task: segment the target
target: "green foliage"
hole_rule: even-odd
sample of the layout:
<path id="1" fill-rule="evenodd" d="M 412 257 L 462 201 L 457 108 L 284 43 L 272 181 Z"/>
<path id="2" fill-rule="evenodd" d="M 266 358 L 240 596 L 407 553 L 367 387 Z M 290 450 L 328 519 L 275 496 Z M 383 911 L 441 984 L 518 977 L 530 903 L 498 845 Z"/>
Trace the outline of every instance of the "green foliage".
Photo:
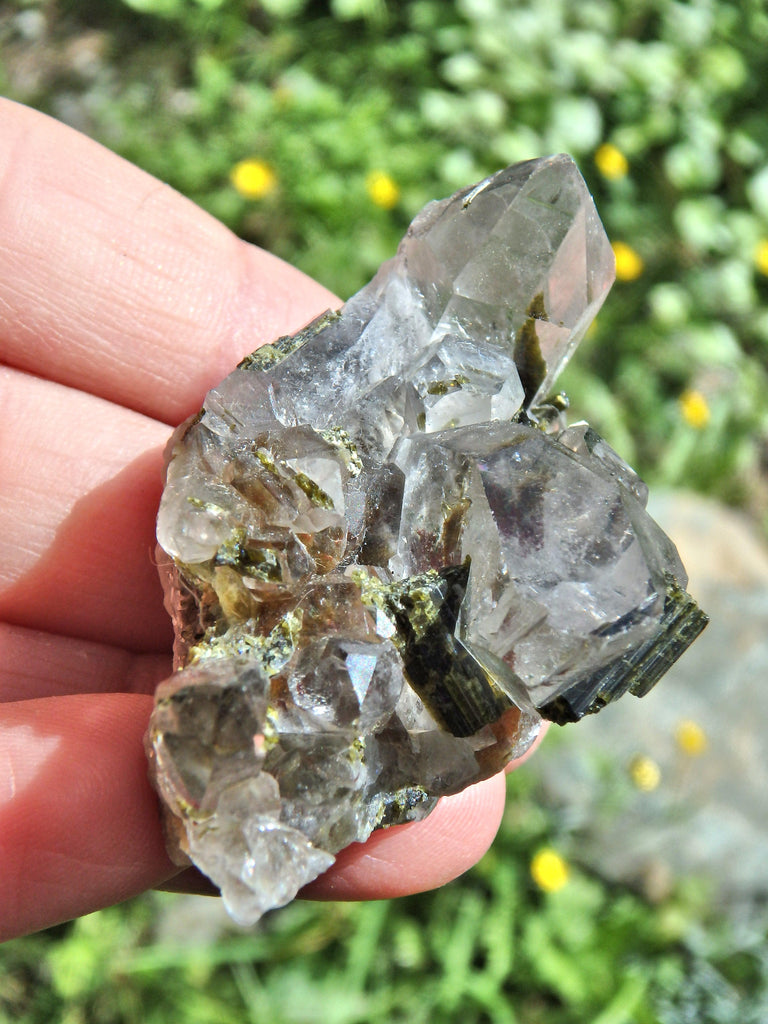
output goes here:
<path id="1" fill-rule="evenodd" d="M 157 893 L 39 935 L 9 943 L 0 950 L 0 1018 L 24 1024 L 54 1024 L 59 1021 L 152 1024 L 224 1024 L 242 1022 L 281 1024 L 419 1024 L 497 1024 L 686 1024 L 759 1024 L 768 1005 L 767 921 L 764 916 L 738 934 L 713 915 L 701 887 L 683 886 L 659 907 L 650 906 L 629 890 L 609 885 L 572 864 L 568 883 L 549 895 L 538 891 L 528 871 L 533 855 L 544 845 L 555 845 L 567 856 L 570 842 L 564 820 L 549 808 L 531 775 L 520 772 L 510 778 L 509 810 L 494 848 L 462 881 L 432 893 L 386 903 L 321 905 L 301 902 L 272 914 L 250 933 L 230 929 L 207 940 L 177 929 L 175 938 L 158 937 L 178 898 Z"/>
<path id="2" fill-rule="evenodd" d="M 225 0 L 124 0 L 128 7 L 136 11 L 160 17 L 183 17 L 190 12 L 194 12 L 195 7 L 209 11 L 214 11 L 221 7 Z"/>
<path id="3" fill-rule="evenodd" d="M 63 16 L 55 19 L 52 0 L 30 0 L 0 18 L 0 38 L 10 42 L 4 83 L 9 92 L 74 122 L 202 204 L 242 236 L 284 256 L 347 298 L 393 251 L 410 217 L 423 204 L 512 161 L 566 149 L 579 159 L 611 237 L 630 246 L 643 262 L 636 280 L 619 281 L 566 384 L 578 415 L 585 415 L 651 479 L 697 488 L 732 502 L 760 505 L 761 489 L 755 485 L 768 435 L 765 395 L 768 343 L 768 129 L 761 88 L 768 75 L 768 16 L 761 1 L 589 0 L 576 5 L 563 0 L 328 0 L 106 0 L 98 6 L 61 1 Z M 229 180 L 233 167 L 248 157 L 264 162 L 275 175 L 276 187 L 260 198 L 244 198 Z M 30 9 L 43 15 L 34 44 L 47 55 L 36 78 L 23 71 L 23 35 L 30 32 Z M 605 175 L 594 162 L 595 152 L 607 141 L 628 161 L 627 174 Z M 688 422 L 680 398 L 693 389 L 712 412 L 706 424 Z M 71 40 L 86 29 L 101 41 L 92 61 L 73 61 Z M 377 170 L 390 176 L 396 200 L 376 206 L 368 176 Z"/>

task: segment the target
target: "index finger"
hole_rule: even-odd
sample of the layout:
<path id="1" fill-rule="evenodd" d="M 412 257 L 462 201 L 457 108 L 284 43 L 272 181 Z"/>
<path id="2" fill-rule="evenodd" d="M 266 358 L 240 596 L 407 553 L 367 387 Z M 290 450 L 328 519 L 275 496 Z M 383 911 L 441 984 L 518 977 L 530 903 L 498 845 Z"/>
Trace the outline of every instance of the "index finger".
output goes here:
<path id="1" fill-rule="evenodd" d="M 331 293 L 279 259 L 244 242 L 185 198 L 89 139 L 46 116 L 0 98 L 0 334 L 0 362 L 84 390 L 174 425 L 199 407 L 206 391 L 232 370 L 242 356 L 279 335 L 297 330 L 321 311 L 340 304 Z"/>

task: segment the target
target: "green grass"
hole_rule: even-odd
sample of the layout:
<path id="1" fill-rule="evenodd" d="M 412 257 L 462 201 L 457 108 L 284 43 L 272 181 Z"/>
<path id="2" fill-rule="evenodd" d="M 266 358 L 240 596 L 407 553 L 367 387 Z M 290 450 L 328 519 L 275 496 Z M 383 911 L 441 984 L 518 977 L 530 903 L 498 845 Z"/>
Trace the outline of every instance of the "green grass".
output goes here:
<path id="1" fill-rule="evenodd" d="M 281 1024 L 412 1024 L 436 1022 L 541 1024 L 764 1024 L 768 1000 L 768 917 L 758 915 L 740 932 L 713 908 L 706 883 L 687 881 L 656 907 L 626 887 L 612 885 L 572 862 L 568 882 L 556 892 L 543 893 L 531 879 L 530 861 L 542 846 L 555 846 L 568 861 L 573 841 L 561 816 L 548 806 L 532 771 L 523 769 L 511 777 L 508 809 L 499 837 L 488 855 L 461 880 L 434 892 L 389 902 L 327 905 L 299 902 L 271 914 L 252 932 L 227 927 L 211 938 L 196 938 L 188 923 L 169 938 L 168 923 L 185 898 L 154 893 L 47 932 L 10 942 L 0 949 L 0 1019 L 25 1024 L 140 1022 L 144 1024 L 224 1024 L 242 1022 Z"/>

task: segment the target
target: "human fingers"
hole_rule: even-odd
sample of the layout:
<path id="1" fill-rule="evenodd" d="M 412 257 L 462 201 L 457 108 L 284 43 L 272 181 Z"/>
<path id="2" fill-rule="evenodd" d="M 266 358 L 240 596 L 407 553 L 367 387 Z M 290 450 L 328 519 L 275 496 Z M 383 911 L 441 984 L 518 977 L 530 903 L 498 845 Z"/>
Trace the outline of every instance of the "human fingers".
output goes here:
<path id="1" fill-rule="evenodd" d="M 106 398 L 174 425 L 198 408 L 206 391 L 260 344 L 296 329 L 338 301 L 324 288 L 275 257 L 234 237 L 224 226 L 166 186 L 80 134 L 35 111 L 0 99 L 0 336 L 0 361 Z"/>
<path id="2" fill-rule="evenodd" d="M 163 610 L 161 589 L 152 563 L 156 512 L 162 485 L 162 447 L 169 431 L 165 425 L 96 397 L 0 366 L 0 452 L 0 619 L 13 625 L 141 650 L 170 650 L 170 621 Z"/>
<path id="3" fill-rule="evenodd" d="M 157 684 L 172 673 L 172 660 L 170 654 L 137 653 L 107 644 L 91 642 L 0 622 L 0 704 L 44 697 L 56 697 L 80 693 L 110 693 L 123 692 L 153 694 Z"/>
<path id="4" fill-rule="evenodd" d="M 0 940 L 42 928 L 128 898 L 171 877 L 177 870 L 165 852 L 156 797 L 148 781 L 142 738 L 153 700 L 146 695 L 104 694 L 94 698 L 80 695 L 0 705 L 0 887 Z"/>

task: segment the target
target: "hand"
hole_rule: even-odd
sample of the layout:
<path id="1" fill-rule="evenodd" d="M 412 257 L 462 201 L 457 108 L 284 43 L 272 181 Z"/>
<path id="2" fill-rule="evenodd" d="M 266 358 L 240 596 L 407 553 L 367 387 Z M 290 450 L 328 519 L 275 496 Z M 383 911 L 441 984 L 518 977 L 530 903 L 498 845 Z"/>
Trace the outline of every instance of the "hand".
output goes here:
<path id="1" fill-rule="evenodd" d="M 259 344 L 294 330 L 339 301 L 320 286 L 267 253 L 240 241 L 218 223 L 173 191 L 70 129 L 21 106 L 0 99 L 0 472 L 0 939 L 39 929 L 160 886 L 207 892 L 205 880 L 192 870 L 179 874 L 165 853 L 156 795 L 148 783 L 142 740 L 156 683 L 170 673 L 171 632 L 152 559 L 155 515 L 161 491 L 162 450 L 173 426 L 200 406 L 204 393 Z M 504 799 L 504 779 L 496 778 L 443 801 L 427 821 L 382 832 L 342 852 L 333 868 L 306 891 L 315 898 L 383 898 L 435 887 L 460 874 L 483 854 L 498 827 Z"/>

